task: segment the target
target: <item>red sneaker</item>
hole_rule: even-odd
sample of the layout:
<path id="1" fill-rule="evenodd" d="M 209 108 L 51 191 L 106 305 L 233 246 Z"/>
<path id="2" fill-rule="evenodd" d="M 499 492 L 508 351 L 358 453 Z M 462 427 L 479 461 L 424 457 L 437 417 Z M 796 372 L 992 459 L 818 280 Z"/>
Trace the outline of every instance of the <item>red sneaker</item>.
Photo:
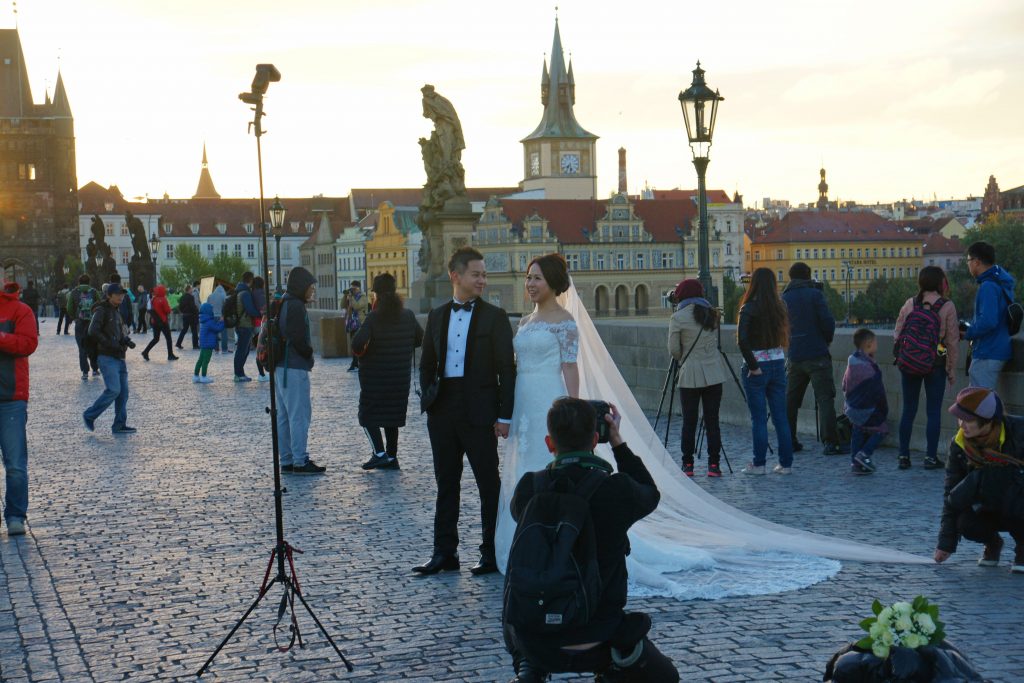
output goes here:
<path id="1" fill-rule="evenodd" d="M 694 465 L 692 462 L 688 463 L 684 462 L 682 466 L 682 470 L 685 475 L 689 477 L 694 477 Z"/>
<path id="2" fill-rule="evenodd" d="M 722 473 L 719 464 L 715 463 L 710 463 L 708 466 L 707 476 L 713 478 L 717 478 L 722 476 Z"/>

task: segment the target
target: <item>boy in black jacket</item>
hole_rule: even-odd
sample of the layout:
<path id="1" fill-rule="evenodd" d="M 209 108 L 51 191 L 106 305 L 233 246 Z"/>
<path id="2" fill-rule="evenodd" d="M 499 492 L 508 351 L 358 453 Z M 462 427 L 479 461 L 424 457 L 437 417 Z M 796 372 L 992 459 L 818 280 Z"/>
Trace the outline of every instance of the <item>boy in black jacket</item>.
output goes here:
<path id="1" fill-rule="evenodd" d="M 548 680 L 548 672 L 594 672 L 600 681 L 643 681 L 673 683 L 679 680 L 675 666 L 646 637 L 652 621 L 647 614 L 625 612 L 627 597 L 627 572 L 625 559 L 629 552 L 628 530 L 633 524 L 654 511 L 661 497 L 656 484 L 639 457 L 634 455 L 622 439 L 618 430 L 620 416 L 615 408 L 605 417 L 618 472 L 613 474 L 611 465 L 592 453 L 598 442 L 596 413 L 588 401 L 572 398 L 559 398 L 548 413 L 546 443 L 555 457 L 548 469 L 553 479 L 567 477 L 577 484 L 593 469 L 602 469 L 609 474 L 589 498 L 601 584 L 600 601 L 588 623 L 575 630 L 556 635 L 525 633 L 509 624 L 504 624 L 507 647 L 518 672 L 512 683 L 537 683 Z M 526 473 L 517 486 L 510 505 L 512 517 L 518 521 L 535 492 L 535 473 Z"/>

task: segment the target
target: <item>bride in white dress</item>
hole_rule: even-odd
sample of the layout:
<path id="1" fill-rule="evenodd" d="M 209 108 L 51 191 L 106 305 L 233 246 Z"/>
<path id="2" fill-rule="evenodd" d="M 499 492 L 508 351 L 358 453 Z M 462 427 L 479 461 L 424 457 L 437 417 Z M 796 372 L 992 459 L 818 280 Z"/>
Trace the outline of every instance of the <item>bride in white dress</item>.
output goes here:
<path id="1" fill-rule="evenodd" d="M 925 563 L 931 559 L 896 551 L 798 530 L 762 520 L 723 503 L 681 474 L 680 468 L 662 444 L 619 373 L 570 282 L 563 257 L 554 253 L 531 262 L 525 288 L 536 310 L 521 320 L 514 342 L 517 362 L 515 409 L 502 467 L 502 487 L 495 544 L 498 568 L 504 571 L 516 525 L 509 512 L 509 498 L 525 472 L 543 469 L 553 459 L 545 443 L 547 411 L 554 399 L 565 395 L 614 403 L 622 416 L 620 432 L 651 473 L 662 495 L 658 509 L 630 531 L 631 555 L 627 560 L 631 596 L 656 595 L 687 599 L 766 594 L 806 587 L 835 575 L 841 566 L 837 560 Z M 614 460 L 606 443 L 595 452 L 614 466 Z"/>

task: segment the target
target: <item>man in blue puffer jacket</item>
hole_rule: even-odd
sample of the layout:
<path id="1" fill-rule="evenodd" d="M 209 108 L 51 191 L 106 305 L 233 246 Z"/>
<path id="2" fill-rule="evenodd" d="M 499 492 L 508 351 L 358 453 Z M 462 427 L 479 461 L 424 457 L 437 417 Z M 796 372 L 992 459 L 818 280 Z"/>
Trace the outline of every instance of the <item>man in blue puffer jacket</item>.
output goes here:
<path id="1" fill-rule="evenodd" d="M 967 252 L 967 267 L 978 284 L 974 307 L 974 316 L 960 337 L 970 341 L 972 352 L 969 374 L 970 385 L 995 390 L 999 375 L 1007 361 L 1012 358 L 1012 347 L 1009 329 L 1008 305 L 1013 302 L 1015 281 L 1012 276 L 995 263 L 995 248 L 987 242 L 980 241 L 969 245 Z"/>
<path id="2" fill-rule="evenodd" d="M 781 296 L 788 309 L 790 330 L 789 349 L 787 361 L 787 415 L 793 440 L 794 452 L 803 450 L 796 437 L 797 416 L 808 385 L 812 385 L 818 410 L 819 428 L 825 455 L 840 455 L 848 452 L 848 444 L 840 444 L 836 428 L 836 415 L 834 401 L 836 393 L 831 356 L 829 348 L 834 336 L 835 323 L 819 284 L 811 279 L 811 269 L 806 263 L 796 262 L 789 269 L 790 282 Z"/>

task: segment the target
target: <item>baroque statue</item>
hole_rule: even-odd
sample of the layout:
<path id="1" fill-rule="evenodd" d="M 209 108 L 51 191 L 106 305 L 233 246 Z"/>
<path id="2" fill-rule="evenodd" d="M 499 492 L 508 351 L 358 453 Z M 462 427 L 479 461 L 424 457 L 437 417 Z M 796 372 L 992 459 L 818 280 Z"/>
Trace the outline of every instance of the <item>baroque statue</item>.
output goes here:
<path id="1" fill-rule="evenodd" d="M 427 177 L 419 210 L 418 222 L 425 235 L 437 214 L 444 209 L 445 202 L 453 198 L 465 196 L 465 173 L 461 160 L 461 151 L 466 147 L 459 118 L 451 102 L 437 93 L 432 85 L 427 84 L 422 89 L 423 116 L 433 121 L 434 129 L 429 139 L 420 138 L 419 143 Z"/>

